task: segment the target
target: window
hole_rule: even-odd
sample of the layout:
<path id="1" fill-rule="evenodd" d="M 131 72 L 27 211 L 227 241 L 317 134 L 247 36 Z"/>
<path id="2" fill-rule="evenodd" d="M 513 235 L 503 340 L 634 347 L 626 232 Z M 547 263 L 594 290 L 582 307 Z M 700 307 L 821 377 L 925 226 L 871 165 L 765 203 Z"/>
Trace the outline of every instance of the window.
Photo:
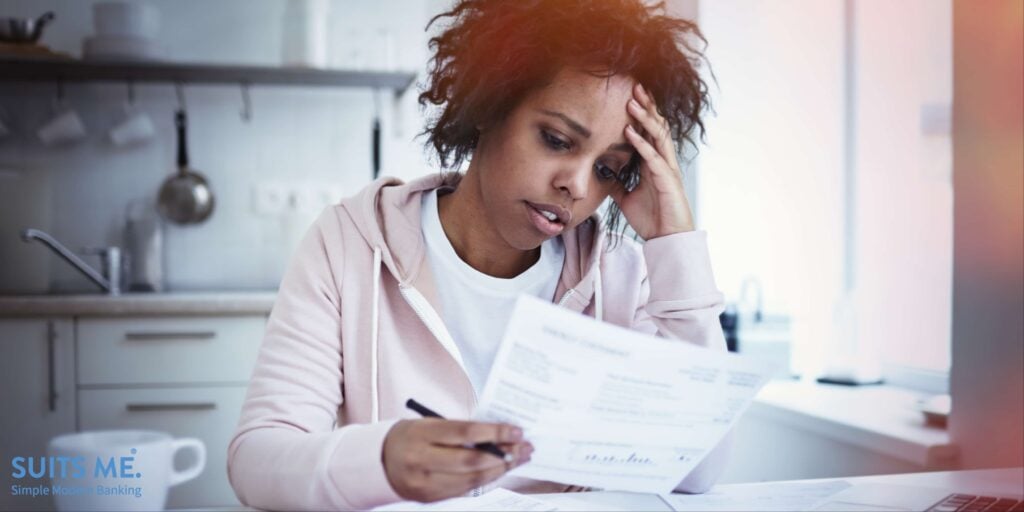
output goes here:
<path id="1" fill-rule="evenodd" d="M 737 301 L 743 281 L 752 276 L 762 283 L 764 310 L 791 316 L 795 370 L 812 375 L 835 363 L 862 368 L 913 368 L 942 377 L 950 366 L 950 314 L 952 259 L 952 210 L 950 116 L 952 97 L 951 10 L 950 1 L 914 0 L 881 3 L 856 0 L 769 2 L 718 0 L 700 2 L 698 21 L 709 42 L 707 55 L 718 82 L 712 88 L 716 115 L 708 119 L 708 143 L 697 159 L 697 222 L 711 233 L 711 249 L 718 283 L 730 301 Z"/>

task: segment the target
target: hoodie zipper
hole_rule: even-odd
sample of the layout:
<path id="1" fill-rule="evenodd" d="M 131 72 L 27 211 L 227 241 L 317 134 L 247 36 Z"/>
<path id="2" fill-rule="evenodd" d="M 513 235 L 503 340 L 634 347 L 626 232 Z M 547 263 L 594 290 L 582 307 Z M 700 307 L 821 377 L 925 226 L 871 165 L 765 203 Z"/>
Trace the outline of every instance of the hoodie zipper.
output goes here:
<path id="1" fill-rule="evenodd" d="M 457 362 L 469 381 L 459 349 L 437 313 L 429 304 L 419 291 L 408 285 L 400 283 L 399 288 L 403 297 L 427 328 Z M 474 497 L 480 496 L 484 490 L 482 486 L 471 490 L 470 494 Z M 470 386 L 473 394 L 474 409 L 478 399 L 475 389 Z"/>
<path id="2" fill-rule="evenodd" d="M 574 288 L 568 290 L 557 304 L 560 307 L 564 306 L 570 297 L 576 293 L 576 291 Z"/>
<path id="3" fill-rule="evenodd" d="M 400 283 L 399 288 L 403 297 L 427 328 L 455 360 L 466 375 L 467 381 L 469 380 L 461 354 L 453 339 L 437 313 L 418 290 L 411 286 Z M 474 388 L 473 391 L 474 407 L 478 399 Z"/>

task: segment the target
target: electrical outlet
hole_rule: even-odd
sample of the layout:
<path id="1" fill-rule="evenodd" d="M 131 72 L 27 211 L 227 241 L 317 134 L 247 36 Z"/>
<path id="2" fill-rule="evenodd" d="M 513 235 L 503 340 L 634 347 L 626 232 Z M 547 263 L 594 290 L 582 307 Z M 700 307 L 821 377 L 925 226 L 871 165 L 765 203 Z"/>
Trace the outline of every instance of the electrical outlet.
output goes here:
<path id="1" fill-rule="evenodd" d="M 340 184 L 330 183 L 322 183 L 320 186 L 318 191 L 320 203 L 323 207 L 334 205 L 340 202 L 344 193 L 344 188 Z"/>
<path id="2" fill-rule="evenodd" d="M 301 213 L 316 213 L 320 211 L 319 198 L 318 190 L 315 183 L 304 182 L 300 182 L 291 187 L 289 191 L 289 209 L 294 212 Z"/>
<path id="3" fill-rule="evenodd" d="M 329 206 L 340 202 L 343 189 L 339 184 L 328 182 L 303 182 L 295 184 L 288 189 L 288 209 L 298 213 L 318 213 Z"/>
<path id="4" fill-rule="evenodd" d="M 252 193 L 252 206 L 253 210 L 256 214 L 270 216 L 277 216 L 282 214 L 289 208 L 289 191 L 285 184 L 274 182 L 260 182 L 253 186 Z"/>

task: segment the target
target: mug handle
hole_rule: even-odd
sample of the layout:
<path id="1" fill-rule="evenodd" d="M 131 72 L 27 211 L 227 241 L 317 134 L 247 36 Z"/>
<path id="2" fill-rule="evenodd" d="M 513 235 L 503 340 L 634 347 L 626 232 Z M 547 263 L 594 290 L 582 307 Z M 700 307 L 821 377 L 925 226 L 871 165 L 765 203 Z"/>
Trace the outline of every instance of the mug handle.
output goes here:
<path id="1" fill-rule="evenodd" d="M 204 443 L 200 440 L 196 438 L 183 438 L 173 440 L 171 444 L 171 475 L 169 481 L 168 486 L 174 486 L 188 481 L 198 476 L 204 468 L 206 463 L 206 451 Z M 179 450 L 185 448 L 190 448 L 195 450 L 198 459 L 196 465 L 181 471 L 174 469 L 173 464 L 174 456 Z"/>

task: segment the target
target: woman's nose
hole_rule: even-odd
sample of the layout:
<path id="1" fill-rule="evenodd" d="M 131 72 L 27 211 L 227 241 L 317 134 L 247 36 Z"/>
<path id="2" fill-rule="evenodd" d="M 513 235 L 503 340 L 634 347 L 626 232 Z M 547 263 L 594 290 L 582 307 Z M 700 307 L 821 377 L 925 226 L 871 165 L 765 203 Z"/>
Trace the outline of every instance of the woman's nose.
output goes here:
<path id="1" fill-rule="evenodd" d="M 572 200 L 579 200 L 586 197 L 590 176 L 590 166 L 583 162 L 574 162 L 563 167 L 555 178 L 554 186 L 560 190 L 566 192 Z"/>

